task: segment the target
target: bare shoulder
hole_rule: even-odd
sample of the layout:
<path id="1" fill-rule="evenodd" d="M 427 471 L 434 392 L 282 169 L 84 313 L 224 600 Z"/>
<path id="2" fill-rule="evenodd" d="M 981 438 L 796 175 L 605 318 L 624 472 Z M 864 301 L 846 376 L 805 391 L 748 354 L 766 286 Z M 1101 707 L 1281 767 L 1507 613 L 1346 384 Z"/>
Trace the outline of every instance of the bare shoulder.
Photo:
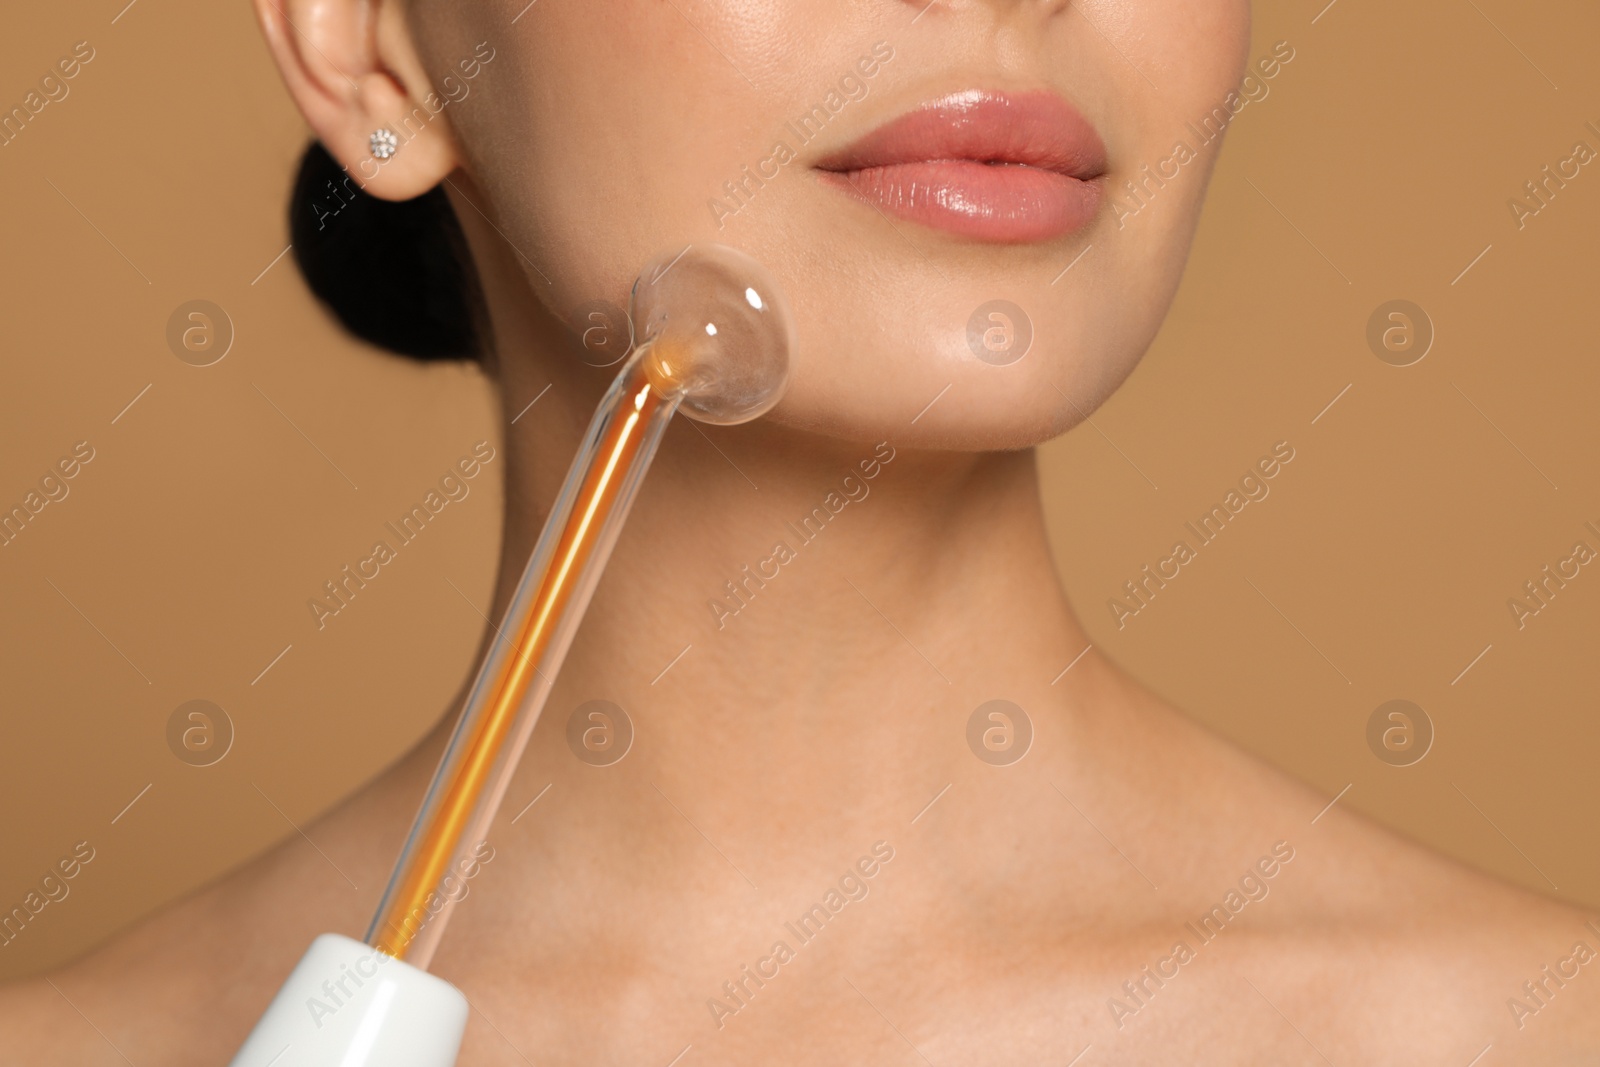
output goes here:
<path id="1" fill-rule="evenodd" d="M 0 985 L 0 1066 L 9 1067 L 25 1065 L 82 1064 L 86 1067 L 122 1062 L 116 1048 L 101 1040 L 97 1049 L 92 1041 L 95 1032 L 75 1016 L 72 1008 L 48 978 L 31 978 Z"/>
<path id="2" fill-rule="evenodd" d="M 339 907 L 296 907 L 316 895 L 290 850 L 280 846 L 224 878 L 166 906 L 118 934 L 87 955 L 48 974 L 0 985 L 0 1067 L 66 1067 L 157 1063 L 175 1067 L 227 1063 L 316 929 L 301 912 L 339 914 Z"/>
<path id="3" fill-rule="evenodd" d="M 208 893 L 177 903 L 138 923 L 83 958 L 44 975 L 0 985 L 0 1067 L 25 1064 L 31 1067 L 122 1065 L 147 1062 L 180 1065 L 226 1062 L 247 1024 L 248 1002 L 271 994 L 259 988 L 236 936 L 214 924 Z"/>
<path id="4" fill-rule="evenodd" d="M 1144 785 L 1147 804 L 1178 815 L 1164 847 L 1188 890 L 1172 894 L 1175 919 L 1197 961 L 1207 956 L 1214 996 L 1241 997 L 1238 1007 L 1336 1062 L 1471 1062 L 1492 1047 L 1496 1063 L 1600 1063 L 1600 912 L 1591 913 L 1488 876 L 1389 830 L 1359 813 L 1344 798 L 1322 795 L 1256 759 L 1146 693 L 1136 718 L 1150 776 Z"/>

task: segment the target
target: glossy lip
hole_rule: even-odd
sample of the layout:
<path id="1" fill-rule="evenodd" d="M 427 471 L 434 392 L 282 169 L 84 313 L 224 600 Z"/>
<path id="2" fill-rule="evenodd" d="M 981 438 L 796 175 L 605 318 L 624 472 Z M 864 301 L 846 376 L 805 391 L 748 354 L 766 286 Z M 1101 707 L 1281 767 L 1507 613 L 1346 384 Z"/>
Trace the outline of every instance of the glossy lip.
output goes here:
<path id="1" fill-rule="evenodd" d="M 891 121 L 815 165 L 826 181 L 893 215 L 965 237 L 1000 243 L 1025 243 L 1056 239 L 1085 227 L 1099 210 L 1106 164 L 1104 145 L 1094 127 L 1061 96 L 1043 91 L 1014 94 L 973 90 L 942 97 Z"/>

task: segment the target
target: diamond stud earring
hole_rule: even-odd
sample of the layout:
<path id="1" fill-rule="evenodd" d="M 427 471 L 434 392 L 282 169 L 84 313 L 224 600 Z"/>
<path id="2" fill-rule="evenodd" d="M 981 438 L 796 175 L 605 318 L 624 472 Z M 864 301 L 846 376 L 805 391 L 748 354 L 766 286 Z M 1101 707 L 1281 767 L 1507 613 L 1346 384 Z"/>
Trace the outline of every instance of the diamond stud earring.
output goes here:
<path id="1" fill-rule="evenodd" d="M 373 156 L 381 160 L 385 160 L 393 156 L 397 150 L 398 144 L 396 136 L 389 130 L 385 128 L 379 128 L 370 135 L 369 142 L 370 151 Z"/>

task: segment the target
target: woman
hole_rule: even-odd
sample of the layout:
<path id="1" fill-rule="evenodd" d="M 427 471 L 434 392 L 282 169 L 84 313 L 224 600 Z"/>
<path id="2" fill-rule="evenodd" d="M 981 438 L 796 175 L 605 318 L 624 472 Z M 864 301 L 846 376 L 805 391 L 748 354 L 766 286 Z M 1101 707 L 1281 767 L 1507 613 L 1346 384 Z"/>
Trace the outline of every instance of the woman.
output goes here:
<path id="1" fill-rule="evenodd" d="M 630 279 L 655 254 L 696 241 L 733 244 L 767 265 L 788 297 L 800 336 L 790 393 L 766 420 L 731 432 L 673 427 L 512 787 L 485 862 L 431 966 L 473 1002 L 462 1064 L 815 1064 L 1592 1062 L 1600 1052 L 1600 979 L 1586 966 L 1600 937 L 1577 911 L 1489 880 L 1393 836 L 1203 731 L 1093 651 L 1051 573 L 1030 447 L 1077 424 L 1129 373 L 1155 333 L 1179 278 L 1217 145 L 1242 71 L 1264 75 L 1283 53 L 1250 54 L 1245 0 L 917 0 L 534 0 L 257 0 L 257 12 L 290 92 L 336 166 L 297 191 L 301 266 L 341 318 L 368 337 L 417 355 L 479 354 L 501 386 L 507 495 L 498 618 L 600 391 Z M 0 1059 L 26 1064 L 226 1063 L 312 935 L 361 932 L 445 740 L 450 715 L 402 763 L 282 847 L 150 919 L 70 968 L 0 994 Z M 621 761 L 567 742 L 569 717 L 595 699 L 626 709 L 634 741 Z M 1108 195 L 1132 182 L 1141 208 L 1130 218 Z"/>

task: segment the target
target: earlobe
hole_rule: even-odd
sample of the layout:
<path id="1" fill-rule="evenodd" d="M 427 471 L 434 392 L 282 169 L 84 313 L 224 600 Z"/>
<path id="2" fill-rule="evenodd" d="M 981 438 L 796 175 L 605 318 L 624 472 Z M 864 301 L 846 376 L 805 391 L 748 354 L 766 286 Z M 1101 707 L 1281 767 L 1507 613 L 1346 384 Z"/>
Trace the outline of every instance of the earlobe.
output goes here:
<path id="1" fill-rule="evenodd" d="M 383 199 L 406 200 L 420 195 L 442 182 L 457 166 L 460 157 L 447 119 L 440 109 L 427 107 L 425 100 L 434 94 L 424 88 L 422 101 L 410 93 L 393 72 L 378 69 L 357 79 L 357 93 L 346 120 L 325 135 L 318 131 L 326 147 L 348 170 L 359 175 L 364 191 Z M 425 87 L 427 82 L 419 77 L 415 82 Z"/>
<path id="2" fill-rule="evenodd" d="M 413 48 L 398 5 L 388 0 L 253 0 L 258 21 L 289 92 L 319 140 L 368 194 L 394 201 L 413 199 L 438 184 L 459 165 L 460 155 L 446 116 L 426 102 L 435 96 Z"/>

